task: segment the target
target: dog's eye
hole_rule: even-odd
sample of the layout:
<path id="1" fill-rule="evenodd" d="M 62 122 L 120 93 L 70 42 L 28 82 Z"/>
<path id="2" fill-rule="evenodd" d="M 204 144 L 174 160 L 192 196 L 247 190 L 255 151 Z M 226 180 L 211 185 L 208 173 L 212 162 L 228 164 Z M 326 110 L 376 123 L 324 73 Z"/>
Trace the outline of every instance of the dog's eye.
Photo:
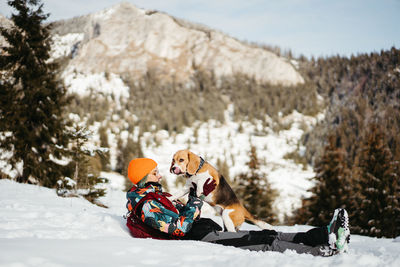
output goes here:
<path id="1" fill-rule="evenodd" d="M 185 160 L 183 159 L 179 159 L 179 162 L 183 162 Z"/>

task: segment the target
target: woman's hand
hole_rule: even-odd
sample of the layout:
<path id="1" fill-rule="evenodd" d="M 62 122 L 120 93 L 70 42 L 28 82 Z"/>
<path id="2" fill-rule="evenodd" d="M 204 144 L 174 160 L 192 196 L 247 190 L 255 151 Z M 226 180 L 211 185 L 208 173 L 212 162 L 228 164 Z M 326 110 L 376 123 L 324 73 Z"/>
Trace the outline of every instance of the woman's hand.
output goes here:
<path id="1" fill-rule="evenodd" d="M 203 190 L 200 196 L 197 196 L 196 191 L 197 193 L 197 184 L 193 182 L 192 183 L 192 187 L 191 187 L 189 192 L 189 196 L 196 197 L 198 197 L 203 200 L 207 196 L 216 188 L 216 182 L 212 178 L 208 178 L 205 182 L 203 186 Z"/>
<path id="2" fill-rule="evenodd" d="M 205 182 L 203 186 L 203 192 L 204 196 L 206 196 L 210 193 L 216 188 L 216 184 L 215 180 L 211 178 L 208 178 Z M 211 181 L 212 182 L 208 183 L 210 180 L 211 179 Z"/>

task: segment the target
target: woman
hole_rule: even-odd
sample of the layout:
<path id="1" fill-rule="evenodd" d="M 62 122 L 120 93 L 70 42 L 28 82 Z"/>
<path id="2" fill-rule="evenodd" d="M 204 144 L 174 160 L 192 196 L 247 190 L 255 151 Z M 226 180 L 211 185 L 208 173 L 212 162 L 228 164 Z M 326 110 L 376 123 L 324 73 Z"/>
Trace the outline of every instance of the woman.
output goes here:
<path id="1" fill-rule="evenodd" d="M 169 193 L 163 193 L 159 183 L 162 177 L 159 172 L 155 161 L 147 158 L 138 158 L 131 161 L 128 168 L 128 177 L 135 185 L 127 192 L 127 207 L 129 211 L 127 218 L 127 225 L 133 237 L 163 239 L 176 239 L 197 240 L 259 251 L 277 251 L 282 252 L 288 249 L 301 253 L 323 256 L 330 256 L 342 252 L 347 251 L 350 235 L 347 212 L 343 209 L 336 209 L 330 224 L 326 227 L 317 227 L 306 232 L 286 233 L 269 230 L 255 231 L 221 232 L 221 227 L 210 219 L 199 218 L 204 196 L 208 195 L 216 186 L 214 181 L 207 181 L 204 186 L 202 195 L 197 197 L 195 187 L 191 190 L 186 205 L 179 202 L 172 202 L 167 199 Z"/>

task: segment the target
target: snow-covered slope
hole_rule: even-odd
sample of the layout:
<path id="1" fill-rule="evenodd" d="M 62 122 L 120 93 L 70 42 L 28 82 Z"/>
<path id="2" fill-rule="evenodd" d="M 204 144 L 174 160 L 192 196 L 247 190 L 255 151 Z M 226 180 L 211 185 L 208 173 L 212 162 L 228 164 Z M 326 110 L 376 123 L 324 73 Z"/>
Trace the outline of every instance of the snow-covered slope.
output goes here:
<path id="1" fill-rule="evenodd" d="M 284 253 L 270 252 L 254 252 L 195 241 L 166 241 L 132 238 L 128 233 L 122 216 L 125 212 L 125 193 L 120 190 L 124 178 L 114 174 L 103 173 L 112 181 L 107 199 L 102 199 L 110 208 L 106 209 L 93 205 L 82 198 L 58 198 L 54 190 L 31 185 L 19 184 L 9 180 L 0 180 L 0 266 L 102 266 L 251 266 L 381 266 L 400 266 L 400 240 L 371 238 L 352 235 L 349 253 L 327 258 L 300 255 L 290 251 Z M 282 231 L 292 231 L 307 230 L 308 226 L 276 227 Z M 254 229 L 249 225 L 244 225 L 243 229 Z"/>
<path id="2" fill-rule="evenodd" d="M 239 72 L 263 81 L 278 84 L 291 85 L 304 82 L 303 78 L 287 60 L 261 48 L 256 48 L 245 44 L 218 31 L 177 19 L 164 13 L 140 9 L 129 3 L 123 2 L 106 10 L 81 17 L 55 23 L 55 38 L 59 39 L 70 34 L 80 34 L 84 37 L 75 41 L 69 48 L 73 57 L 67 69 L 68 74 L 76 72 L 86 74 L 107 72 L 122 75 L 127 75 L 131 78 L 139 78 L 148 71 L 155 72 L 157 76 L 166 79 L 174 77 L 178 80 L 186 82 L 195 69 L 214 71 L 217 76 L 225 75 L 229 76 Z"/>

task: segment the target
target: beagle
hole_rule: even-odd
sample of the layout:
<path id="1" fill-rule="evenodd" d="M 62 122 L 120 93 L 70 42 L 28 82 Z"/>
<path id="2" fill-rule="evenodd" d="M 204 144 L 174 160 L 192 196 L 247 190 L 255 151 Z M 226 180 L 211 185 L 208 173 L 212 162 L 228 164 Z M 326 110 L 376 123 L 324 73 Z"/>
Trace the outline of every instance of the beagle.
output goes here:
<path id="1" fill-rule="evenodd" d="M 184 174 L 187 178 L 184 188 L 169 199 L 174 200 L 182 197 L 188 193 L 194 182 L 197 186 L 197 194 L 198 196 L 202 194 L 203 186 L 206 181 L 211 178 L 215 181 L 216 185 L 215 189 L 205 197 L 204 201 L 210 204 L 217 212 L 221 214 L 225 228 L 228 231 L 234 232 L 238 230 L 244 221 L 247 220 L 253 223 L 262 229 L 272 229 L 271 225 L 263 221 L 255 219 L 241 203 L 223 176 L 211 165 L 202 158 L 188 150 L 179 150 L 174 154 L 171 165 L 170 170 L 171 173 L 178 175 Z"/>

